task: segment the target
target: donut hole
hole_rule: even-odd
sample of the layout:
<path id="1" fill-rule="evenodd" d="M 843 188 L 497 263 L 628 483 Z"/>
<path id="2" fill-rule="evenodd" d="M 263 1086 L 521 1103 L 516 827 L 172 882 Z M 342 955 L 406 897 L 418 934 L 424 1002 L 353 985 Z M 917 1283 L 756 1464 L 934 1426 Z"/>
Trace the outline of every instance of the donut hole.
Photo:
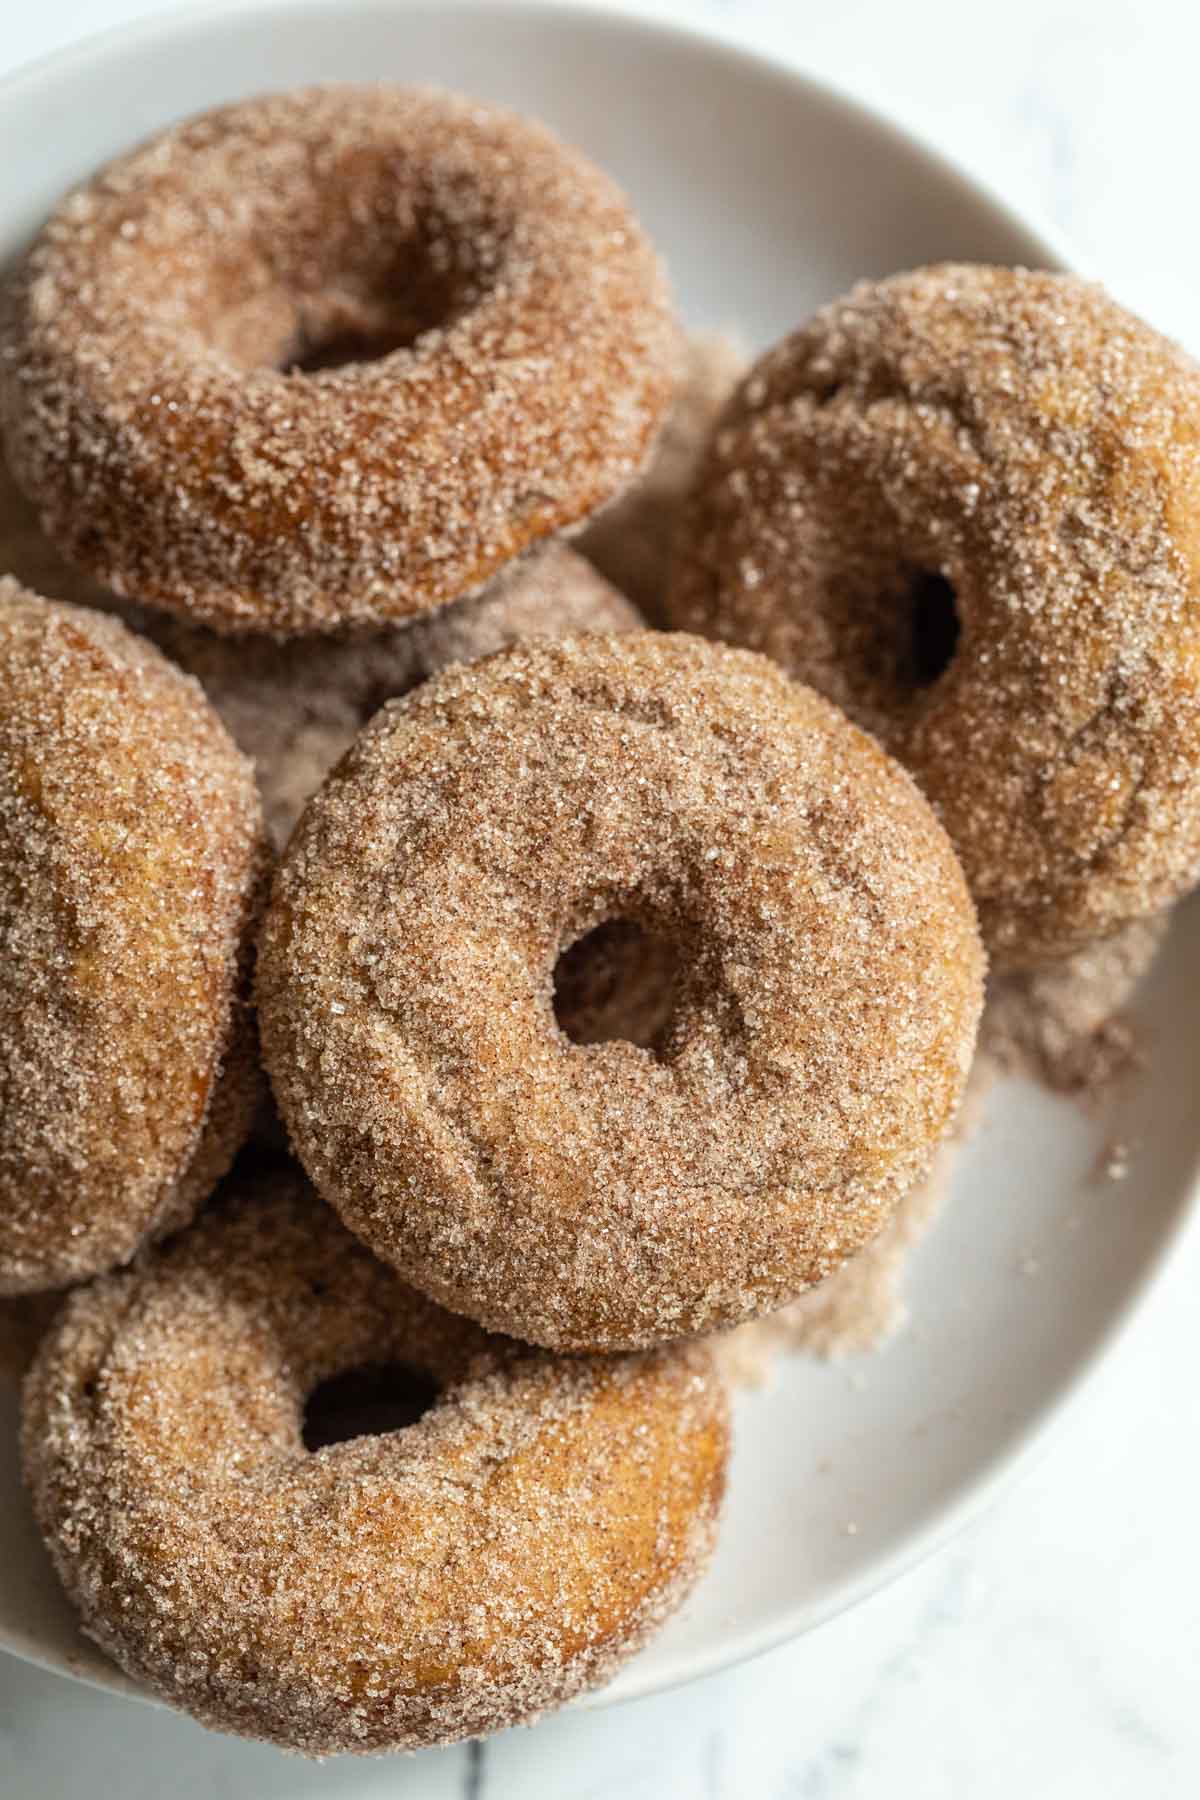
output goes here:
<path id="1" fill-rule="evenodd" d="M 918 690 L 932 687 L 946 673 L 954 659 L 961 635 L 961 624 L 955 591 L 951 583 L 941 574 L 933 571 L 918 571 L 910 580 L 907 596 L 907 619 L 908 641 L 906 661 L 909 682 Z"/>
<path id="2" fill-rule="evenodd" d="M 282 365 L 284 372 L 306 374 L 377 361 L 399 349 L 410 347 L 428 326 L 415 327 L 378 325 L 373 327 L 364 323 L 358 327 L 349 326 L 322 336 L 302 340 Z"/>
<path id="3" fill-rule="evenodd" d="M 427 1370 L 415 1365 L 395 1361 L 354 1366 L 322 1381 L 309 1393 L 304 1407 L 301 1436 L 306 1449 L 311 1452 L 361 1436 L 386 1434 L 413 1425 L 433 1407 L 441 1386 Z"/>
<path id="4" fill-rule="evenodd" d="M 287 373 L 308 374 L 376 361 L 398 350 L 412 347 L 425 333 L 449 325 L 465 300 L 453 278 L 408 264 L 395 267 L 361 287 L 335 285 L 324 291 L 305 296 L 297 305 L 290 340 L 275 350 L 270 362 Z"/>
<path id="5" fill-rule="evenodd" d="M 554 1013 L 559 1028 L 571 1043 L 584 1046 L 622 1040 L 659 1057 L 676 1010 L 683 972 L 678 947 L 666 937 L 629 918 L 607 919 L 568 945 L 559 956 L 554 972 Z"/>
<path id="6" fill-rule="evenodd" d="M 265 367 L 293 375 L 310 375 L 373 362 L 416 344 L 426 333 L 448 327 L 476 302 L 486 284 L 481 272 L 458 266 L 438 267 L 418 242 L 375 260 L 333 254 L 323 268 L 292 282 L 286 270 L 272 286 L 226 298 L 219 311 L 197 322 L 208 342 L 246 371 Z"/>

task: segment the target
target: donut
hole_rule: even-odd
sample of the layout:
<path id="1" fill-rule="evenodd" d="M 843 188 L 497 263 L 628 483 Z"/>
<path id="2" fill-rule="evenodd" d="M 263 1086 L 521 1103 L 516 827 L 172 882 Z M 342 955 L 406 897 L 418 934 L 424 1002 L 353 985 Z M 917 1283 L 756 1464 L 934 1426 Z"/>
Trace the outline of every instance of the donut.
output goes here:
<path id="1" fill-rule="evenodd" d="M 518 645 L 475 665 L 451 667 L 379 713 L 304 812 L 277 874 L 260 942 L 257 986 L 264 1057 L 291 1140 L 317 1186 L 355 1232 L 421 1291 L 484 1325 L 559 1350 L 629 1349 L 718 1328 L 779 1304 L 828 1273 L 877 1231 L 949 1125 L 965 1080 L 981 1002 L 982 958 L 972 906 L 948 840 L 908 776 L 833 708 L 762 658 L 680 635 L 640 632 Z M 570 1042 L 553 1016 L 553 974 L 560 951 L 610 921 L 625 920 L 682 949 L 672 1020 L 656 1045 Z"/>
<path id="2" fill-rule="evenodd" d="M 1167 905 L 1197 879 L 1200 857 L 1200 368 L 1093 285 L 1070 276 L 949 264 L 860 285 L 766 355 L 747 375 L 722 418 L 688 505 L 666 608 L 671 623 L 766 652 L 844 708 L 912 770 L 960 853 L 994 963 L 1025 968 L 1070 954 Z"/>
<path id="3" fill-rule="evenodd" d="M 246 1134 L 261 1092 L 247 993 L 252 939 L 263 882 L 262 819 L 251 770 L 194 683 L 115 619 L 38 597 L 0 577 L 0 1295 L 60 1287 L 128 1259 L 143 1240 L 183 1223 L 217 1183 Z"/>
<path id="4" fill-rule="evenodd" d="M 516 553 L 582 520 L 626 485 L 646 458 L 672 393 L 678 334 L 657 257 L 609 178 L 538 125 L 475 101 L 430 91 L 381 85 L 317 87 L 240 102 L 186 121 L 118 160 L 59 204 L 16 276 L 0 330 L 0 427 L 14 473 L 64 553 L 113 590 L 227 632 L 299 633 L 410 618 L 475 591 Z"/>
<path id="5" fill-rule="evenodd" d="M 577 539 L 577 548 L 618 588 L 627 594 L 652 624 L 661 624 L 674 536 L 682 508 L 716 420 L 747 365 L 747 357 L 737 341 L 725 334 L 699 333 L 686 339 L 682 372 L 672 404 L 648 467 L 635 484 L 597 515 Z"/>
<path id="6" fill-rule="evenodd" d="M 591 630 L 629 630 L 641 623 L 638 612 L 588 563 L 564 544 L 556 543 L 503 569 L 479 596 L 452 605 L 407 626 L 337 638 L 295 639 L 279 643 L 263 636 L 233 639 L 164 616 L 148 627 L 157 643 L 200 682 L 233 737 L 255 763 L 269 834 L 278 847 L 286 843 L 302 805 L 385 699 L 405 693 L 449 662 L 471 660 L 531 635 L 562 635 Z"/>
<path id="7" fill-rule="evenodd" d="M 1142 750 L 1173 670 L 1189 715 L 1193 704 L 1179 667 L 1187 636 L 1182 629 L 1157 693 L 1145 691 L 1154 674 L 1129 640 L 1148 625 L 1168 634 L 1171 604 L 1186 621 L 1188 586 L 1179 505 L 1190 477 L 1185 450 L 1197 371 L 1171 346 L 1082 282 L 1015 271 L 950 268 L 865 285 L 762 361 L 733 402 L 690 507 L 668 610 L 675 620 L 765 648 L 848 707 L 914 767 L 958 841 L 971 875 L 967 825 L 987 833 L 981 858 L 1001 837 L 963 788 L 978 789 L 978 757 L 932 767 L 967 704 L 978 710 L 971 724 L 1013 752 L 998 707 L 1022 703 L 1017 653 L 1038 664 L 1037 700 L 1058 710 L 1028 740 L 1040 756 L 1054 730 L 1077 729 L 1083 671 L 1070 664 L 1061 614 L 1089 603 L 1087 568 L 1102 572 L 1108 631 L 1088 634 L 1115 689 L 1111 721 L 1086 715 L 1089 740 L 1045 774 L 1034 808 L 1021 806 L 1028 769 L 1003 792 L 1025 849 L 1021 864 L 1038 861 L 1030 823 L 1083 835 L 1102 807 L 1090 778 L 1123 734 Z M 949 572 L 912 569 L 922 558 L 906 551 L 908 625 L 926 628 L 923 642 L 884 637 L 899 609 L 894 578 L 886 615 L 867 537 L 891 561 L 922 500 L 929 533 L 960 556 Z M 1154 836 L 1164 854 L 1162 787 L 1174 808 L 1191 771 L 1163 759 L 1160 732 L 1153 774 L 1133 801 L 1130 836 Z M 953 664 L 935 681 L 917 680 L 939 603 L 955 607 Z M 1141 539 L 1136 477 L 1158 530 L 1159 592 Z M 973 881 L 985 926 L 1018 908 L 994 868 L 991 903 Z M 1055 935 L 1062 923 L 1047 857 L 1041 867 L 1041 934 Z M 1003 625 L 1011 677 L 1002 669 L 988 695 L 976 664 L 998 665 L 995 636 Z M 1033 588 L 1036 574 L 1061 601 L 1055 640 Z M 1104 490 L 1092 515 L 1070 485 L 1086 480 L 1080 464 Z M 1071 555 L 1039 529 L 1069 515 Z M 1072 429 L 1084 453 L 1068 468 L 1062 447 Z M 963 419 L 952 457 L 944 414 Z M 786 543 L 782 513 L 789 508 L 797 543 Z M 786 557 L 795 579 L 785 594 L 779 559 Z M 1106 384 L 1119 360 L 1123 384 L 1118 395 Z M 1112 907 L 1111 893 L 1092 893 L 1093 908 Z M 739 510 L 747 541 L 733 549 Z M 979 492 L 954 483 L 979 473 Z M 1084 923 L 1078 937 L 1094 943 L 1097 928 Z M 1038 961 L 1000 949 L 1001 961 Z M 1105 659 L 1120 652 L 1127 658 L 1116 672 Z M 1040 482 L 1040 513 L 1028 495 Z M 1103 610 L 1093 593 L 1089 619 Z"/>
<path id="8" fill-rule="evenodd" d="M 24 1391 L 23 1467 L 41 1532 L 87 1632 L 136 1680 L 205 1724 L 312 1754 L 416 1748 L 521 1723 L 608 1679 L 686 1595 L 709 1557 L 724 1485 L 728 1442 L 726 1397 L 706 1349 L 690 1346 L 620 1358 L 562 1359 L 489 1335 L 418 1297 L 364 1250 L 292 1171 L 262 1174 L 137 1265 L 74 1293 L 40 1350 Z"/>

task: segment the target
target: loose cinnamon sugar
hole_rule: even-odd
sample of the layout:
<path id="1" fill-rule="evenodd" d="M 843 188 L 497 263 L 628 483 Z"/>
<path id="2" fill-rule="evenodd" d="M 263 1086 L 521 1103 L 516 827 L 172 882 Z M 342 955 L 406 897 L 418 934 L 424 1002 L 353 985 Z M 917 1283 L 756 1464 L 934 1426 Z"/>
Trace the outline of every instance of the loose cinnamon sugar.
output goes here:
<path id="1" fill-rule="evenodd" d="M 90 1633 L 127 1672 L 207 1724 L 314 1754 L 415 1747 L 503 1729 L 608 1679 L 688 1593 L 712 1552 L 729 1437 L 724 1394 L 704 1346 L 610 1359 L 557 1359 L 485 1334 L 414 1295 L 349 1235 L 290 1171 L 239 1188 L 195 1226 L 130 1270 L 73 1294 L 39 1354 L 26 1387 L 22 1442 L 26 1480 L 55 1564 Z M 339 1371 L 397 1360 L 430 1374 L 440 1392 L 431 1410 L 409 1428 L 305 1449 L 300 1426 L 306 1395 Z"/>
<path id="2" fill-rule="evenodd" d="M 858 286 L 765 356 L 748 374 L 722 417 L 688 507 L 669 597 L 670 622 L 766 651 L 850 712 L 913 770 L 960 852 L 994 963 L 1023 967 L 1058 958 L 1162 909 L 1200 875 L 1200 371 L 1190 359 L 1095 288 L 1072 277 L 949 264 Z"/>
<path id="3" fill-rule="evenodd" d="M 305 812 L 279 872 L 260 947 L 258 993 L 265 1059 L 293 1142 L 319 1186 L 367 1242 L 426 1292 L 485 1323 L 561 1348 L 617 1348 L 710 1329 L 775 1306 L 839 1265 L 881 1226 L 950 1125 L 965 1079 L 981 997 L 981 958 L 971 909 L 948 843 L 909 778 L 868 739 L 765 660 L 682 636 L 643 632 L 527 645 L 442 673 L 380 713 Z M 568 1044 L 553 1019 L 551 981 L 558 952 L 596 924 L 624 916 L 687 948 L 675 1023 L 658 1054 L 624 1043 Z"/>
<path id="4" fill-rule="evenodd" d="M 659 262 L 620 193 L 602 173 L 539 126 L 489 106 L 436 92 L 383 86 L 315 88 L 246 101 L 180 124 L 115 163 L 64 200 L 42 232 L 12 288 L 0 348 L 0 422 L 11 466 L 62 551 L 117 592 L 226 631 L 294 633 L 405 619 L 475 592 L 513 556 L 584 518 L 623 489 L 647 457 L 669 401 L 678 336 Z M 354 338 L 369 359 L 316 366 Z"/>
<path id="5" fill-rule="evenodd" d="M 1116 1138 L 1106 1144 L 1097 1162 L 1095 1172 L 1100 1180 L 1110 1183 L 1118 1183 L 1128 1178 L 1137 1146 L 1124 1139 Z"/>
<path id="6" fill-rule="evenodd" d="M 0 1294 L 60 1286 L 130 1257 L 143 1237 L 182 1222 L 214 1186 L 247 1131 L 260 1087 L 243 989 L 262 872 L 261 816 L 250 772 L 196 686 L 113 618 L 36 597 L 0 576 Z"/>
<path id="7" fill-rule="evenodd" d="M 1143 1054 L 1136 1029 L 1124 1013 L 1124 1007 L 1159 950 L 1169 926 L 1166 914 L 1133 923 L 1120 933 L 1056 965 L 991 978 L 980 1035 L 980 1049 L 1002 1072 L 1023 1074 L 1054 1091 L 1093 1101 L 1102 1098 L 1118 1080 L 1142 1064 Z"/>

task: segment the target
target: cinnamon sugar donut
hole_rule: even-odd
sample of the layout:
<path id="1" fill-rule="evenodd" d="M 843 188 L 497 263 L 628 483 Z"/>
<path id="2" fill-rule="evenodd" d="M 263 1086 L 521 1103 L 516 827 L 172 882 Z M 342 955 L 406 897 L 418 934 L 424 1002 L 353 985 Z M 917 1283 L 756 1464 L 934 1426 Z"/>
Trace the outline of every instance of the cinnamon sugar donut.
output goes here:
<path id="1" fill-rule="evenodd" d="M 73 1295 L 40 1351 L 25 1389 L 22 1456 L 38 1522 L 87 1632 L 131 1675 L 206 1724 L 314 1754 L 412 1748 L 515 1725 L 607 1679 L 688 1592 L 711 1552 L 727 1461 L 726 1400 L 708 1354 L 698 1347 L 612 1359 L 557 1359 L 481 1332 L 409 1291 L 354 1240 L 296 1176 L 283 1172 L 238 1193 L 139 1265 Z M 388 1429 L 387 1402 L 422 1384 L 434 1405 L 406 1429 Z M 333 1394 L 314 1433 L 314 1403 Z"/>
<path id="2" fill-rule="evenodd" d="M 318 1187 L 374 1250 L 429 1295 L 490 1327 L 561 1349 L 629 1348 L 717 1328 L 779 1304 L 831 1271 L 875 1232 L 948 1128 L 964 1082 L 981 1001 L 982 960 L 971 904 L 947 839 L 910 779 L 862 733 L 764 659 L 682 636 L 640 632 L 520 646 L 442 673 L 378 715 L 303 814 L 277 877 L 260 947 L 258 988 L 265 1060 L 291 1137 Z M 655 1047 L 567 1041 L 551 1011 L 553 973 L 560 950 L 607 919 L 629 919 L 682 950 L 673 1019 Z"/>
<path id="3" fill-rule="evenodd" d="M 185 1221 L 216 1184 L 245 1135 L 260 1094 L 253 1030 L 243 996 L 262 869 L 261 819 L 252 773 L 197 687 L 115 619 L 40 598 L 0 577 L 0 1295 L 53 1288 L 126 1260 L 144 1239 Z"/>
<path id="4" fill-rule="evenodd" d="M 123 157 L 63 201 L 34 244 L 10 295 L 0 369 L 0 421 L 14 473 L 39 506 L 49 537 L 113 590 L 228 631 L 302 632 L 412 617 L 478 589 L 503 563 L 539 540 L 581 520 L 624 486 L 646 457 L 671 393 L 677 334 L 658 261 L 619 192 L 603 174 L 537 124 L 460 97 L 383 85 L 314 88 L 245 101 L 189 120 Z"/>
<path id="5" fill-rule="evenodd" d="M 1068 276 L 949 264 L 859 286 L 765 356 L 747 376 L 723 417 L 689 507 L 667 610 L 674 624 L 766 651 L 867 725 L 916 775 L 958 848 L 995 959 L 1024 966 L 1069 953 L 1171 902 L 1200 872 L 1200 370 L 1181 352 L 1094 287 Z"/>
<path id="6" fill-rule="evenodd" d="M 449 662 L 473 660 L 505 645 L 535 635 L 563 636 L 583 631 L 635 629 L 641 621 L 635 608 L 581 557 L 562 544 L 552 544 L 503 570 L 482 593 L 404 627 L 340 638 L 298 639 L 281 643 L 262 637 L 232 639 L 164 617 L 149 626 L 154 639 L 185 669 L 197 677 L 234 738 L 255 762 L 269 833 L 277 846 L 285 844 L 302 806 L 384 700 L 405 693 Z"/>

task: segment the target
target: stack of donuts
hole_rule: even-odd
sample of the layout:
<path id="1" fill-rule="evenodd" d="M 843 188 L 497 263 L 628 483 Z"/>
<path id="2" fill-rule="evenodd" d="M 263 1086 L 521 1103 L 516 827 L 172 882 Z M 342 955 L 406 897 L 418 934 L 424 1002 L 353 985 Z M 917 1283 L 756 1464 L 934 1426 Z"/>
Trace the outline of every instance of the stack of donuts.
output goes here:
<path id="1" fill-rule="evenodd" d="M 691 1590 L 713 1546 L 728 1457 L 727 1398 L 707 1340 L 824 1282 L 879 1233 L 953 1126 L 976 1040 L 986 967 L 1047 970 L 1165 909 L 1200 868 L 1200 372 L 1096 290 L 1067 277 L 949 266 L 862 285 L 745 372 L 695 460 L 680 449 L 682 343 L 656 253 L 610 180 L 538 125 L 466 99 L 384 86 L 278 94 L 191 119 L 117 161 L 62 201 L 7 286 L 0 335 L 4 575 L 0 582 L 0 1295 L 62 1295 L 24 1384 L 22 1457 L 38 1526 L 86 1631 L 135 1679 L 208 1724 L 317 1755 L 443 1743 L 529 1719 L 609 1677 Z M 578 542 L 606 567 L 630 567 L 656 628 L 566 539 L 603 515 Z M 686 480 L 670 562 L 634 539 L 672 514 Z"/>

